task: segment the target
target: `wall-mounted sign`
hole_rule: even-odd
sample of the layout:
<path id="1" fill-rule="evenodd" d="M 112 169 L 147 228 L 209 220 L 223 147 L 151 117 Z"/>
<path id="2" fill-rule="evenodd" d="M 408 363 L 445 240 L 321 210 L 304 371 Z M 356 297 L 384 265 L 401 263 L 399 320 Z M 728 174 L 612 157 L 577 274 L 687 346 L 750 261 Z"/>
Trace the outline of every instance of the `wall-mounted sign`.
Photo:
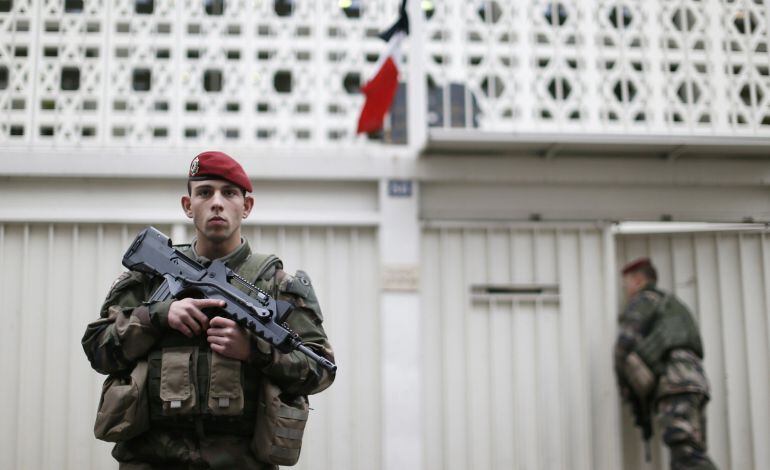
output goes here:
<path id="1" fill-rule="evenodd" d="M 381 275 L 382 289 L 386 291 L 415 292 L 419 290 L 419 267 L 416 265 L 386 265 L 382 267 Z"/>
<path id="2" fill-rule="evenodd" d="M 412 180 L 388 180 L 388 195 L 391 197 L 411 197 L 413 192 L 412 189 Z"/>

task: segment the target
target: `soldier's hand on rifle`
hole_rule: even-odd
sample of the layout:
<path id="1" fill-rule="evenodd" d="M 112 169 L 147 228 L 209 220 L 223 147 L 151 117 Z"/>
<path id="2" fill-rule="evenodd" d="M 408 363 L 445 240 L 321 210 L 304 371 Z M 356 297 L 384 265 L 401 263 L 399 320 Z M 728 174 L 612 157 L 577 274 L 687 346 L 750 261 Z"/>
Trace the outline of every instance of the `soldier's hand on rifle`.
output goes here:
<path id="1" fill-rule="evenodd" d="M 249 360 L 250 350 L 250 338 L 245 330 L 233 321 L 223 317 L 213 317 L 210 322 L 210 326 L 207 331 L 208 341 L 212 350 L 227 357 L 244 361 Z"/>
<path id="2" fill-rule="evenodd" d="M 168 314 L 168 326 L 179 331 L 188 337 L 196 336 L 207 330 L 209 326 L 209 322 L 208 317 L 200 310 L 204 308 L 219 307 L 225 307 L 225 302 L 220 300 L 208 299 L 201 299 L 185 298 L 171 303 Z"/>

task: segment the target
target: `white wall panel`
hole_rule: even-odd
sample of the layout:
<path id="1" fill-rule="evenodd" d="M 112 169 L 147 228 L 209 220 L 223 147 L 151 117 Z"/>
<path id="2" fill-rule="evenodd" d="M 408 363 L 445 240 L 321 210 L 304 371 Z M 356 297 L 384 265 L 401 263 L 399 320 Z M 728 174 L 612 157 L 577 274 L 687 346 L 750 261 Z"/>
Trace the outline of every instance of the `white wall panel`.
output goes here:
<path id="1" fill-rule="evenodd" d="M 109 454 L 112 445 L 95 440 L 91 431 L 103 377 L 91 370 L 79 343 L 86 325 L 98 317 L 98 309 L 111 283 L 122 270 L 119 259 L 142 225 L 44 224 L 0 223 L 0 298 L 3 304 L 4 338 L 0 343 L 0 394 L 7 405 L 0 408 L 0 468 L 49 469 L 101 469 L 118 467 Z M 297 227 L 285 228 L 246 228 L 254 250 L 280 253 L 288 270 L 305 269 L 311 276 L 325 313 L 325 327 L 335 348 L 340 369 L 338 379 L 330 390 L 310 399 L 313 412 L 306 431 L 305 444 L 298 468 L 380 468 L 380 395 L 377 284 L 377 252 L 376 231 L 372 228 Z M 171 227 L 162 225 L 157 227 L 170 235 Z"/>
<path id="2" fill-rule="evenodd" d="M 432 182 L 421 185 L 421 214 L 425 219 L 478 220 L 509 220 L 526 221 L 536 216 L 543 220 L 566 221 L 585 221 L 600 220 L 637 221 L 660 220 L 669 217 L 678 221 L 741 222 L 747 220 L 770 221 L 770 190 L 761 185 L 743 187 L 692 185 L 665 182 L 642 185 L 629 181 L 622 184 L 611 182 L 580 184 L 553 183 L 551 173 L 544 172 L 541 183 L 472 182 Z M 497 168 L 500 172 L 520 170 Z M 467 168 L 468 174 L 475 174 L 475 169 Z"/>
<path id="3" fill-rule="evenodd" d="M 44 222 L 145 223 L 189 223 L 181 208 L 180 198 L 186 194 L 186 182 L 180 179 L 125 180 L 113 179 L 21 178 L 8 178 L 0 183 L 0 198 L 5 202 L 0 208 L 0 220 L 20 222 Z M 291 182 L 259 181 L 254 184 L 254 208 L 251 217 L 245 220 L 244 224 L 296 225 L 300 223 L 318 225 L 372 225 L 377 219 L 377 185 L 372 183 L 346 182 Z M 178 170 L 181 177 L 186 166 L 179 165 Z M 88 208 L 84 210 L 84 197 L 88 198 Z M 58 204 L 49 204 L 54 199 Z"/>
<path id="4" fill-rule="evenodd" d="M 623 236 L 619 238 L 617 254 L 619 264 L 640 256 L 650 256 L 659 270 L 660 286 L 677 294 L 690 306 L 698 319 L 705 347 L 705 368 L 712 387 L 712 398 L 707 407 L 709 449 L 720 469 L 757 469 L 770 468 L 770 309 L 768 302 L 770 267 L 770 239 L 766 232 L 722 233 Z M 636 468 L 641 459 L 638 447 L 638 432 L 627 419 L 623 425 L 625 468 Z M 656 461 L 666 457 L 666 451 L 657 443 Z"/>
<path id="5" fill-rule="evenodd" d="M 607 443 L 615 441 L 617 401 L 609 356 L 614 335 L 614 317 L 606 315 L 603 286 L 607 283 L 604 266 L 605 251 L 601 229 L 589 225 L 556 227 L 427 225 L 423 235 L 422 291 L 424 319 L 424 416 L 426 469 L 618 469 Z M 540 296 L 471 298 L 470 287 L 477 284 L 524 285 L 534 284 L 559 285 L 559 298 Z"/>

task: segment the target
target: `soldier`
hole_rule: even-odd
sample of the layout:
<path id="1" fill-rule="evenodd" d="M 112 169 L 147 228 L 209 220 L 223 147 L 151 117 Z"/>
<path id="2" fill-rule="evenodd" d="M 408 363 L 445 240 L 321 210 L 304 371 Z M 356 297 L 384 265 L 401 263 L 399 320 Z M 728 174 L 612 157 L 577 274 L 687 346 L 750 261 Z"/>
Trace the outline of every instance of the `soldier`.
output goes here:
<path id="1" fill-rule="evenodd" d="M 286 355 L 274 350 L 269 343 L 222 316 L 207 317 L 202 310 L 224 306 L 218 300 L 189 298 L 154 302 L 147 301 L 161 281 L 138 272 L 124 272 L 113 284 L 100 311 L 100 319 L 88 325 L 81 344 L 92 366 L 99 373 L 110 374 L 104 387 L 95 429 L 96 437 L 116 442 L 112 454 L 121 469 L 187 468 L 248 469 L 274 469 L 276 464 L 291 464 L 297 459 L 307 413 L 307 395 L 319 392 L 330 386 L 335 376 L 297 351 Z M 254 202 L 251 183 L 239 163 L 222 152 L 204 152 L 194 158 L 189 169 L 188 193 L 180 199 L 185 214 L 193 221 L 196 236 L 191 244 L 177 247 L 204 266 L 216 259 L 280 299 L 289 300 L 296 306 L 286 322 L 315 352 L 333 361 L 333 354 L 322 325 L 321 312 L 309 276 L 300 270 L 293 276 L 284 271 L 281 261 L 275 256 L 252 253 L 248 241 L 242 237 L 241 222 L 251 213 Z M 271 404 L 277 404 L 277 414 L 270 415 Z M 276 426 L 297 427 L 278 429 L 278 436 L 273 435 Z"/>
<path id="2" fill-rule="evenodd" d="M 627 304 L 619 319 L 619 331 L 614 352 L 615 369 L 622 396 L 633 405 L 638 425 L 642 427 L 646 440 L 651 435 L 650 410 L 654 409 L 663 440 L 670 449 L 671 470 L 697 469 L 701 470 L 717 468 L 707 455 L 705 406 L 709 399 L 709 386 L 702 366 L 703 350 L 697 325 L 689 310 L 676 296 L 663 292 L 656 287 L 657 272 L 648 258 L 640 258 L 626 265 L 621 272 Z"/>

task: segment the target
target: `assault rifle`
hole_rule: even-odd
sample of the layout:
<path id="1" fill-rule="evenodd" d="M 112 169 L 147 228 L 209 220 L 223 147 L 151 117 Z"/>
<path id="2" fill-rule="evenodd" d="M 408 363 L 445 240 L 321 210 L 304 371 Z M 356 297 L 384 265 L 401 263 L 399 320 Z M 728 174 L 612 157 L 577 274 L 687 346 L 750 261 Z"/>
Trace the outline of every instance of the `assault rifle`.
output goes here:
<path id="1" fill-rule="evenodd" d="M 180 299 L 185 297 L 206 298 L 226 301 L 225 307 L 217 309 L 203 309 L 208 316 L 222 316 L 230 319 L 264 339 L 280 352 L 287 353 L 298 350 L 331 372 L 335 372 L 337 367 L 334 363 L 319 355 L 302 343 L 301 338 L 288 327 L 284 320 L 293 308 L 291 303 L 275 299 L 234 272 L 218 259 L 205 267 L 173 247 L 170 239 L 153 227 L 147 227 L 139 233 L 123 257 L 122 264 L 128 269 L 164 278 L 163 282 L 153 294 L 149 301 L 160 301 L 172 298 Z M 231 279 L 255 294 L 250 296 L 229 283 Z"/>
<path id="2" fill-rule="evenodd" d="M 642 399 L 635 396 L 632 396 L 631 402 L 636 426 L 640 428 L 644 442 L 645 456 L 645 462 L 651 462 L 651 455 L 650 440 L 653 433 L 650 409 L 646 399 Z"/>

